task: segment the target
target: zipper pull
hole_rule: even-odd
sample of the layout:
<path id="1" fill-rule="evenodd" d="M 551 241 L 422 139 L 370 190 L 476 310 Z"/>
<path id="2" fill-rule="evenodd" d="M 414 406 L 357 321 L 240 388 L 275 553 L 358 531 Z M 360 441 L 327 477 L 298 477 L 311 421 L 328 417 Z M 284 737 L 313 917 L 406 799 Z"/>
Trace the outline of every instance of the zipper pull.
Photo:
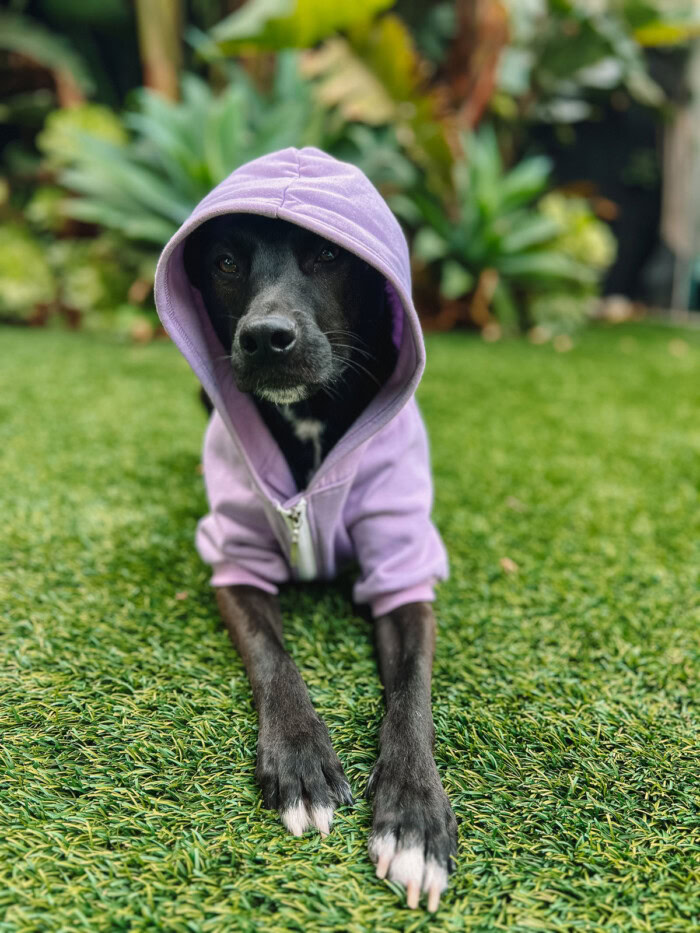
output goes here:
<path id="1" fill-rule="evenodd" d="M 299 566 L 300 535 L 305 516 L 306 502 L 303 498 L 297 505 L 289 509 L 285 509 L 278 503 L 276 504 L 277 510 L 280 514 L 289 530 L 290 542 L 290 546 L 289 563 L 293 569 L 298 570 Z"/>
<path id="2" fill-rule="evenodd" d="M 299 538 L 301 522 L 301 514 L 295 509 L 290 510 L 291 529 L 290 552 L 290 563 L 294 568 L 298 568 L 299 546 Z"/>

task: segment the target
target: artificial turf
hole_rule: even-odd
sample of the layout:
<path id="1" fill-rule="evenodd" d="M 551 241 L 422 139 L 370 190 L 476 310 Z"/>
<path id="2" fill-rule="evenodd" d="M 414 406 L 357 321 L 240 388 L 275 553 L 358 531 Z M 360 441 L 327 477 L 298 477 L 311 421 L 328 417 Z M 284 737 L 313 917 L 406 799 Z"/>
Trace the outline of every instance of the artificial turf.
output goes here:
<path id="1" fill-rule="evenodd" d="M 490 345 L 462 334 L 431 337 L 420 399 L 431 433 L 436 487 L 435 516 L 451 555 L 452 577 L 440 592 L 438 644 L 433 689 L 438 767 L 460 822 L 459 865 L 437 917 L 406 910 L 394 887 L 377 880 L 365 853 L 371 809 L 361 795 L 375 756 L 382 701 L 368 625 L 347 603 L 348 582 L 289 589 L 283 597 L 288 645 L 323 716 L 359 802 L 340 812 L 330 837 L 292 838 L 262 805 L 254 780 L 256 718 L 241 664 L 219 624 L 205 568 L 193 549 L 194 526 L 205 506 L 198 458 L 204 423 L 193 378 L 171 344 L 121 347 L 90 336 L 8 330 L 0 331 L 0 597 L 2 625 L 0 664 L 0 931 L 411 931 L 697 931 L 700 918 L 699 590 L 700 334 L 638 325 L 588 331 L 569 354 L 519 341 Z"/>

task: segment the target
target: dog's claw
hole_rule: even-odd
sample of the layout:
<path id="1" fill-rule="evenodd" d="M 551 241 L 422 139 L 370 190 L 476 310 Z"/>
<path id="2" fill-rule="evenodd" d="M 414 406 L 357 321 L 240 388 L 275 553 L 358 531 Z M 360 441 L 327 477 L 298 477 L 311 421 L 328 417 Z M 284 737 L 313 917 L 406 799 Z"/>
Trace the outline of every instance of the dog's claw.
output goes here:
<path id="1" fill-rule="evenodd" d="M 441 892 L 436 883 L 429 889 L 427 908 L 429 912 L 436 912 L 439 906 Z"/>
<path id="2" fill-rule="evenodd" d="M 376 868 L 376 876 L 380 879 L 385 880 L 391 859 L 391 856 L 385 854 L 379 857 Z"/>

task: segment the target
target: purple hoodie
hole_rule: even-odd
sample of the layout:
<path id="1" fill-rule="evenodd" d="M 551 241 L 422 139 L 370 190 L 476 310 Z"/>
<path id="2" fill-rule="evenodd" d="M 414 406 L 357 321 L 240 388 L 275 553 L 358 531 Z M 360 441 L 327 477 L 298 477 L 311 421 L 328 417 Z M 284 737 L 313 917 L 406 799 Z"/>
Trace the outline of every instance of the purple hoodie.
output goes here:
<path id="1" fill-rule="evenodd" d="M 187 360 L 215 406 L 204 440 L 203 466 L 210 511 L 199 523 L 195 542 L 202 558 L 213 567 L 212 586 L 250 584 L 273 594 L 287 579 L 331 579 L 344 566 L 356 560 L 361 572 L 353 593 L 357 603 L 369 603 L 375 617 L 409 602 L 434 599 L 433 584 L 448 575 L 445 549 L 430 519 L 432 490 L 427 437 L 413 394 L 426 362 L 421 330 L 412 301 L 409 259 L 405 237 L 386 203 L 361 171 L 314 148 L 288 148 L 251 161 L 235 171 L 202 200 L 164 249 L 158 265 L 155 288 L 157 309 L 165 328 Z M 303 491 L 297 491 L 285 459 L 250 398 L 235 387 L 231 365 L 209 322 L 200 293 L 187 280 L 183 260 L 184 240 L 194 229 L 213 216 L 239 212 L 279 218 L 310 230 L 364 259 L 384 275 L 398 357 L 393 375 L 324 460 Z"/>

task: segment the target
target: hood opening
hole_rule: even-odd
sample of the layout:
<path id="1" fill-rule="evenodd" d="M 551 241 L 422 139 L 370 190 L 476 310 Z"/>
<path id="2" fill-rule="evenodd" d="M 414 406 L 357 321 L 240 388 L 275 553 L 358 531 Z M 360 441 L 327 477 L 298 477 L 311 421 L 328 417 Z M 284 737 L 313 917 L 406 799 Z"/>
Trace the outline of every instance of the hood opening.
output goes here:
<path id="1" fill-rule="evenodd" d="M 184 265 L 184 246 L 188 235 L 209 219 L 225 214 L 246 213 L 281 219 L 312 231 L 358 256 L 383 274 L 392 320 L 392 337 L 398 352 L 393 373 L 365 410 L 325 459 L 316 477 L 391 420 L 413 395 L 423 370 L 424 350 L 420 326 L 412 300 L 408 248 L 400 226 L 383 198 L 359 169 L 315 149 L 285 149 L 243 165 L 206 196 L 162 251 L 156 275 L 156 305 L 163 325 L 190 364 L 228 428 L 254 476 L 264 483 L 264 450 L 271 440 L 261 441 L 267 431 L 251 397 L 237 390 L 230 362 L 210 323 L 200 291 L 190 284 Z"/>

